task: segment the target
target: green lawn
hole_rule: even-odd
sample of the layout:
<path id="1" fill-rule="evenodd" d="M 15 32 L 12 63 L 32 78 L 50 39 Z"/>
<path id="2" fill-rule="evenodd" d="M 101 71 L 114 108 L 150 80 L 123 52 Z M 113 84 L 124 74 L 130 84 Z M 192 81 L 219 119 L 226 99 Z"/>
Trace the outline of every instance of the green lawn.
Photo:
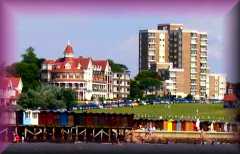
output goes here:
<path id="1" fill-rule="evenodd" d="M 193 104 L 185 103 L 183 104 L 169 104 L 171 105 L 166 104 L 154 105 L 136 106 L 132 108 L 133 107 L 125 107 L 109 109 L 96 109 L 86 111 L 88 112 L 92 112 L 103 113 L 101 112 L 110 113 L 130 113 L 134 114 L 135 118 L 157 119 L 193 119 L 200 118 L 200 120 L 207 120 L 228 121 L 233 121 L 234 118 L 237 112 L 236 109 L 224 109 L 222 104 Z"/>

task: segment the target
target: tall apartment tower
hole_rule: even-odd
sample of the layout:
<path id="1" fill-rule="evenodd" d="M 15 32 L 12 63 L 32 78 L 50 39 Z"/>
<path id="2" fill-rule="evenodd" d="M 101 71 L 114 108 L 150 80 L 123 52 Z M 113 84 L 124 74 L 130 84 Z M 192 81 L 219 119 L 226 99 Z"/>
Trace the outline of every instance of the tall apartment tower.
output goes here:
<path id="1" fill-rule="evenodd" d="M 196 98 L 205 98 L 207 94 L 206 92 L 207 68 L 207 33 L 190 30 L 185 30 L 183 24 L 159 24 L 157 30 L 148 30 L 140 31 L 139 42 L 139 71 L 146 69 L 155 69 L 158 73 L 160 68 L 161 70 L 166 63 L 172 63 L 172 72 L 175 72 L 174 68 L 183 70 L 178 73 L 183 79 L 178 78 L 179 82 L 184 80 L 184 84 L 178 84 L 174 78 L 170 78 L 176 86 L 174 94 L 182 94 L 179 96 L 183 97 L 189 94 L 193 95 Z M 148 48 L 152 46 L 150 42 L 151 40 L 149 37 L 151 32 L 155 32 L 154 42 L 160 42 L 157 34 L 164 34 L 164 41 L 165 45 L 164 52 L 165 57 L 164 62 L 159 56 L 157 51 L 156 53 L 154 57 L 151 57 L 152 48 Z M 161 43 L 155 43 L 153 47 L 156 52 L 160 47 Z"/>
<path id="2" fill-rule="evenodd" d="M 157 70 L 157 64 L 161 63 L 165 63 L 168 62 L 168 36 L 167 31 L 163 31 L 159 30 L 147 29 L 149 30 L 140 30 L 139 35 L 139 71 L 146 70 L 150 70 L 148 69 L 155 71 Z"/>

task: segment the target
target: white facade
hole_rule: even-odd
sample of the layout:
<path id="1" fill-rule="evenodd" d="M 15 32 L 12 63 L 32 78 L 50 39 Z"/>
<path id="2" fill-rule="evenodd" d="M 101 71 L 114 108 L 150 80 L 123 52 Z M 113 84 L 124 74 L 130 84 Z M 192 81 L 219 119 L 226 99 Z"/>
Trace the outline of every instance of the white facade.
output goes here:
<path id="1" fill-rule="evenodd" d="M 55 60 L 47 60 L 43 62 L 41 72 L 42 70 L 41 76 L 42 80 L 50 84 L 61 87 L 73 89 L 75 92 L 76 99 L 82 101 L 86 101 L 100 99 L 100 98 L 111 99 L 113 98 L 112 87 L 111 80 L 112 82 L 112 75 L 111 68 L 107 60 L 94 60 L 91 58 L 86 58 L 81 56 L 79 57 L 73 57 L 73 51 L 72 47 L 68 44 L 64 52 L 64 58 L 60 58 Z"/>
<path id="2" fill-rule="evenodd" d="M 206 98 L 207 92 L 207 81 L 208 65 L 207 63 L 208 59 L 208 55 L 207 57 L 208 49 L 208 36 L 206 32 L 201 32 L 200 35 L 200 41 L 201 39 L 200 44 L 200 97 L 202 98 Z"/>
<path id="3" fill-rule="evenodd" d="M 118 73 L 113 73 L 113 77 L 112 79 L 113 83 L 112 88 L 113 86 L 113 98 L 127 98 L 129 96 L 130 92 L 130 73 L 127 71 L 121 73 L 120 72 Z"/>
<path id="4" fill-rule="evenodd" d="M 0 106 L 16 105 L 16 101 L 19 95 L 21 94 L 23 85 L 21 79 L 22 78 L 10 77 L 4 77 L 0 79 Z"/>

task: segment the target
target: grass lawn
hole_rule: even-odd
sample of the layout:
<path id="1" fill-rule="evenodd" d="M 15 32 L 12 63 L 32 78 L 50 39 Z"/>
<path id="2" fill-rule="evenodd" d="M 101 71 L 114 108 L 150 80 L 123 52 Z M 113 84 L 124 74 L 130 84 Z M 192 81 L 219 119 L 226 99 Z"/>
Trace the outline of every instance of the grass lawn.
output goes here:
<path id="1" fill-rule="evenodd" d="M 110 113 L 130 113 L 134 114 L 135 118 L 157 119 L 195 119 L 199 118 L 200 120 L 204 120 L 229 121 L 233 121 L 234 118 L 238 110 L 234 109 L 224 109 L 222 104 L 194 104 L 184 103 L 182 104 L 173 104 L 167 105 L 169 104 L 151 105 L 144 105 L 132 107 L 124 107 L 108 109 L 96 109 L 88 110 L 85 112 Z M 80 112 L 82 111 L 77 111 Z"/>

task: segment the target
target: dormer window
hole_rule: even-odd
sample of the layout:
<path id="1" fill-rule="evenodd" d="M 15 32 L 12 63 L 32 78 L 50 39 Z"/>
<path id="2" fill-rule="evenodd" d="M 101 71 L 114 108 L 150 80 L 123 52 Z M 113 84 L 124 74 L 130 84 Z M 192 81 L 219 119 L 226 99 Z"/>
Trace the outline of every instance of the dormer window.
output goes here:
<path id="1" fill-rule="evenodd" d="M 65 65 L 65 69 L 71 69 L 71 64 L 67 63 Z"/>
<path id="2" fill-rule="evenodd" d="M 79 63 L 78 62 L 77 69 L 80 69 L 81 68 L 81 64 Z"/>

